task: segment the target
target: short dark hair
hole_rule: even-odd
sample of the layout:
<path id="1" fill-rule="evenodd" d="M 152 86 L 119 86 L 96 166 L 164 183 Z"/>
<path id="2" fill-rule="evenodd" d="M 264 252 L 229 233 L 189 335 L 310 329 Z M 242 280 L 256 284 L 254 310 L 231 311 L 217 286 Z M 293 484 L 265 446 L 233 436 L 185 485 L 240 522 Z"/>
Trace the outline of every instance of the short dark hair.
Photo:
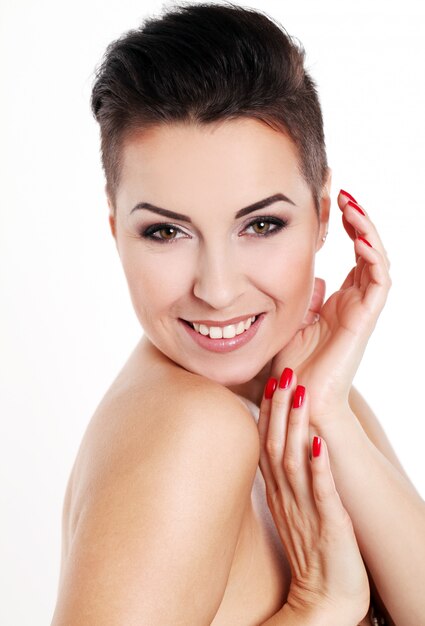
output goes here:
<path id="1" fill-rule="evenodd" d="M 116 211 L 116 192 L 120 179 L 124 141 L 134 132 L 173 122 L 205 124 L 245 117 L 254 118 L 289 136 L 297 147 L 300 172 L 311 189 L 317 212 L 327 169 L 327 162 L 321 109 L 315 83 L 304 67 L 305 51 L 301 44 L 289 35 L 280 24 L 262 12 L 228 3 L 175 4 L 161 16 L 146 18 L 139 28 L 130 30 L 108 45 L 96 72 L 91 97 L 91 110 L 100 127 L 102 164 L 106 179 L 107 192 Z"/>

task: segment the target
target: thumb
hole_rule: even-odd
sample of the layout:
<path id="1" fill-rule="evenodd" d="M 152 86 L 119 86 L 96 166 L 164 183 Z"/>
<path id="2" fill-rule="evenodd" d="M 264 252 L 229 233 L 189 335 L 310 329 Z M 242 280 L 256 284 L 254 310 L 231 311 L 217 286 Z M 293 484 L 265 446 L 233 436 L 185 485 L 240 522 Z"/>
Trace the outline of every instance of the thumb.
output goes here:
<path id="1" fill-rule="evenodd" d="M 324 301 L 326 289 L 326 285 L 325 281 L 321 278 L 315 277 L 313 290 L 310 302 L 309 307 L 304 317 L 301 328 L 305 328 L 307 326 L 315 323 L 318 319 Z"/>

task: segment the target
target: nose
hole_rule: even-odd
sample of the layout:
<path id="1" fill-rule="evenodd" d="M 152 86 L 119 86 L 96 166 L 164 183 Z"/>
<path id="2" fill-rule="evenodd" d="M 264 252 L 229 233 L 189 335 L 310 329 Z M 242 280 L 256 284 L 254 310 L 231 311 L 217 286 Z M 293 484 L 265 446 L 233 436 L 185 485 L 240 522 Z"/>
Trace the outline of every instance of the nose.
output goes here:
<path id="1" fill-rule="evenodd" d="M 230 250 L 226 250 L 224 246 L 220 246 L 220 249 L 209 250 L 205 249 L 201 250 L 198 257 L 193 290 L 194 295 L 205 302 L 213 308 L 219 310 L 230 309 L 232 306 L 244 292 L 246 278 L 242 269 L 239 265 L 235 257 Z"/>

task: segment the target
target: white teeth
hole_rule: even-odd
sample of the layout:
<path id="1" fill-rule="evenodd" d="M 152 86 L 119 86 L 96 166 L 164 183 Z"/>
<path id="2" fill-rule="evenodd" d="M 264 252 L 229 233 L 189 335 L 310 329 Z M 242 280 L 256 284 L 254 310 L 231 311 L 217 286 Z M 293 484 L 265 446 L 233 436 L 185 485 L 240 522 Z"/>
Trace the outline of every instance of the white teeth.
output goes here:
<path id="1" fill-rule="evenodd" d="M 251 325 L 255 320 L 255 316 L 253 316 L 244 321 L 241 321 L 237 324 L 228 325 L 224 327 L 209 327 L 203 324 L 193 323 L 193 326 L 196 331 L 205 336 L 209 335 L 211 339 L 226 338 L 232 338 L 243 333 L 244 331 L 249 329 Z"/>
<path id="2" fill-rule="evenodd" d="M 244 322 L 242 321 L 240 322 L 239 322 L 236 328 L 236 335 L 242 334 L 243 333 L 245 329 L 244 326 Z"/>
<path id="3" fill-rule="evenodd" d="M 223 336 L 222 329 L 219 327 L 210 327 L 209 332 L 210 338 L 216 339 L 224 337 Z"/>
<path id="4" fill-rule="evenodd" d="M 236 329 L 235 325 L 228 325 L 223 328 L 223 338 L 233 338 L 236 334 Z"/>

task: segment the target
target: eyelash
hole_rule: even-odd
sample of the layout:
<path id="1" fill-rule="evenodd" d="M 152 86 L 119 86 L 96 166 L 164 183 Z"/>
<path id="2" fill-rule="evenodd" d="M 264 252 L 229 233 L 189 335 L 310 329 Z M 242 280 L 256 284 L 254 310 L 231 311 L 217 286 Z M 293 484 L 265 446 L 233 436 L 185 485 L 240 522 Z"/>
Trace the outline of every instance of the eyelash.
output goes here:
<path id="1" fill-rule="evenodd" d="M 143 231 L 140 232 L 140 237 L 163 244 L 172 243 L 182 238 L 163 239 L 159 237 L 155 237 L 153 233 L 169 228 L 173 229 L 177 232 L 184 232 L 179 228 L 173 224 L 165 223 L 158 224 L 154 224 L 150 226 Z M 244 230 L 258 223 L 267 223 L 274 224 L 276 227 L 263 234 L 256 233 L 253 237 L 258 237 L 262 238 L 271 236 L 278 233 L 287 226 L 288 222 L 271 216 L 266 216 L 254 219 L 246 226 Z"/>

